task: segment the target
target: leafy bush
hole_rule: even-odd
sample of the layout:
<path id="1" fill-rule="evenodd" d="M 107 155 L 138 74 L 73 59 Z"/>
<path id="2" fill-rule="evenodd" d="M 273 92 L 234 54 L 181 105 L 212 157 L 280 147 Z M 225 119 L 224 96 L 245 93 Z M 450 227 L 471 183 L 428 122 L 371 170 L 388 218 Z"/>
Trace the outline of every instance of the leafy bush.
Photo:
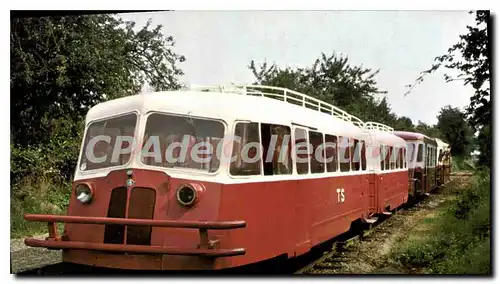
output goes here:
<path id="1" fill-rule="evenodd" d="M 31 234 L 46 230 L 45 224 L 34 222 L 25 222 L 23 218 L 24 214 L 29 213 L 58 214 L 64 214 L 69 200 L 72 176 L 74 171 L 79 151 L 79 145 L 81 141 L 81 131 L 83 125 L 73 124 L 68 120 L 61 119 L 52 121 L 53 131 L 48 137 L 52 144 L 22 147 L 11 144 L 11 231 L 13 235 Z"/>
<path id="2" fill-rule="evenodd" d="M 458 156 L 453 156 L 452 159 L 452 170 L 453 172 L 464 171 L 471 171 L 475 170 L 475 168 L 472 162 L 473 161 L 471 161 L 464 157 Z"/>

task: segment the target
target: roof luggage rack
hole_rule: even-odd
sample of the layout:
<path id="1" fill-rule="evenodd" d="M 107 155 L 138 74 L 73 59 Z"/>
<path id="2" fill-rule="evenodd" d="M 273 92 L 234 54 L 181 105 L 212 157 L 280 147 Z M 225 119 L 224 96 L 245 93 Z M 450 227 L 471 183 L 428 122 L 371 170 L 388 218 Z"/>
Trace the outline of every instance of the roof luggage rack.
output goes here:
<path id="1" fill-rule="evenodd" d="M 394 133 L 394 129 L 393 128 L 386 125 L 380 123 L 374 122 L 369 121 L 364 123 L 364 129 L 367 130 L 377 130 L 392 133 Z"/>
<path id="2" fill-rule="evenodd" d="M 213 86 L 191 85 L 189 89 L 195 91 L 218 92 L 229 92 L 247 95 L 260 96 L 275 99 L 321 112 L 327 114 L 329 114 L 339 119 L 350 122 L 359 127 L 364 128 L 364 122 L 356 116 L 354 116 L 339 108 L 315 98 L 286 88 L 260 85 L 223 85 Z"/>

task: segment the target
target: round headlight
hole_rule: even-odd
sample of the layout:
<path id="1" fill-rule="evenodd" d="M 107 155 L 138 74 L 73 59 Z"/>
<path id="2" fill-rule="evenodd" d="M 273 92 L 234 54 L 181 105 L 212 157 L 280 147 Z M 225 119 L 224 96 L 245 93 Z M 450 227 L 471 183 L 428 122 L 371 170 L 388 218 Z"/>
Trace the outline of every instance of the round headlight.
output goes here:
<path id="1" fill-rule="evenodd" d="M 92 191 L 88 185 L 84 184 L 80 184 L 76 186 L 76 197 L 81 203 L 85 204 L 90 203 L 90 202 L 92 199 Z"/>
<path id="2" fill-rule="evenodd" d="M 196 200 L 197 196 L 197 192 L 196 191 L 192 186 L 188 185 L 181 185 L 178 189 L 176 194 L 178 202 L 182 205 L 186 206 L 190 206 L 194 204 Z"/>

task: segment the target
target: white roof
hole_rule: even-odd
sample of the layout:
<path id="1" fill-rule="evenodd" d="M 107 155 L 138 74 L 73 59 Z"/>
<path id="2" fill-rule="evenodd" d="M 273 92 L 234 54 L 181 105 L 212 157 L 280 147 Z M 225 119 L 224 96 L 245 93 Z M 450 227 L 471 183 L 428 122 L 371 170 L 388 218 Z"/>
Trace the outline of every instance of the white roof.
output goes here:
<path id="1" fill-rule="evenodd" d="M 364 122 L 364 129 L 370 133 L 374 143 L 379 144 L 390 146 L 395 146 L 406 147 L 406 143 L 405 140 L 399 137 L 394 134 L 394 129 L 386 125 L 380 123 L 368 121 L 369 122 Z"/>
<path id="2" fill-rule="evenodd" d="M 86 118 L 86 122 L 136 111 L 142 114 L 153 111 L 183 114 L 189 114 L 195 116 L 221 119 L 227 121 L 244 120 L 285 125 L 297 124 L 318 129 L 323 132 L 348 136 L 355 138 L 363 135 L 363 129 L 349 122 L 321 112 L 276 100 L 264 97 L 250 96 L 226 92 L 207 92 L 184 90 L 180 91 L 174 91 L 147 93 L 111 100 L 97 105 L 90 109 Z"/>
<path id="3" fill-rule="evenodd" d="M 406 141 L 403 139 L 389 132 L 376 130 L 369 130 L 371 134 L 373 140 L 376 144 L 380 144 L 388 146 L 397 146 L 406 148 L 407 146 Z"/>
<path id="4" fill-rule="evenodd" d="M 437 148 L 440 149 L 444 149 L 449 147 L 449 144 L 445 142 L 438 138 L 435 138 L 435 140 L 437 144 Z"/>

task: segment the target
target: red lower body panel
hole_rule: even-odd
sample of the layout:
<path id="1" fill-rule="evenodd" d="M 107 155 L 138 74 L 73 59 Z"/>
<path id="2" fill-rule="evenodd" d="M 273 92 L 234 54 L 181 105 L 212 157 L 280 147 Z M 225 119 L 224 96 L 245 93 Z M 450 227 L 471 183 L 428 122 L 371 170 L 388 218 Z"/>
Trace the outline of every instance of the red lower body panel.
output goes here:
<path id="1" fill-rule="evenodd" d="M 285 254 L 292 257 L 305 253 L 317 245 L 347 231 L 353 222 L 367 217 L 371 214 L 397 207 L 406 201 L 408 196 L 408 171 L 379 175 L 362 171 L 358 174 L 333 177 L 310 178 L 228 184 L 202 183 L 206 190 L 201 200 L 192 207 L 179 206 L 175 198 L 175 189 L 184 183 L 192 181 L 169 178 L 167 183 L 162 175 L 151 179 L 146 173 L 136 172 L 137 187 L 156 190 L 155 194 L 145 190 L 134 202 L 134 187 L 113 196 L 113 189 L 119 188 L 122 177 L 112 173 L 108 179 L 117 181 L 107 186 L 107 181 L 96 181 L 96 188 L 106 186 L 111 189 L 99 191 L 94 203 L 89 206 L 80 204 L 73 195 L 68 216 L 27 215 L 26 220 L 48 222 L 50 235 L 48 240 L 27 239 L 25 244 L 63 250 L 63 261 L 107 267 L 131 269 L 219 269 L 239 266 L 257 262 Z M 55 235 L 55 222 L 67 222 L 63 238 Z M 120 200 L 126 200 L 126 206 L 120 206 Z M 111 211 L 110 201 L 116 202 Z M 223 221 L 219 220 L 243 220 L 239 221 Z"/>

